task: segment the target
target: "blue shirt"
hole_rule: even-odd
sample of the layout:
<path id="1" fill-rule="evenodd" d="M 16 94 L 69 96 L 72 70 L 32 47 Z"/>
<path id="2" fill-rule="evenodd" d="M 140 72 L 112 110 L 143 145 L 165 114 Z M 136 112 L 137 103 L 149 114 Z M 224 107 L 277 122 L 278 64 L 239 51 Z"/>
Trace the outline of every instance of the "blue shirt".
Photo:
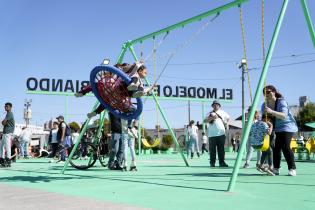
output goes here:
<path id="1" fill-rule="evenodd" d="M 297 132 L 298 130 L 295 119 L 289 109 L 287 102 L 282 98 L 278 98 L 277 100 L 277 104 L 274 111 L 281 112 L 285 114 L 286 116 L 284 120 L 276 118 L 274 127 L 274 131 L 277 132 Z M 261 109 L 261 113 L 264 113 L 265 102 L 264 104 L 263 102 Z"/>
<path id="2" fill-rule="evenodd" d="M 262 121 L 257 121 L 252 125 L 249 136 L 249 141 L 252 146 L 259 146 L 263 144 L 264 137 L 268 132 L 269 128 L 267 124 L 268 123 L 266 123 Z"/>

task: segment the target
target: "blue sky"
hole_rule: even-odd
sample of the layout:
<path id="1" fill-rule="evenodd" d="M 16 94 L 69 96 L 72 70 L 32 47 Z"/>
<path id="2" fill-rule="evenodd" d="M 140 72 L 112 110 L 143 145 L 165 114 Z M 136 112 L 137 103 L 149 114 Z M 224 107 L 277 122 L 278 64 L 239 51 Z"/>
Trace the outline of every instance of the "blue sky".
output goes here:
<path id="1" fill-rule="evenodd" d="M 33 118 L 30 123 L 39 125 L 48 120 L 66 112 L 66 104 L 68 104 L 68 121 L 84 122 L 86 113 L 90 111 L 95 102 L 95 98 L 91 97 L 78 98 L 59 96 L 35 95 L 26 94 L 26 81 L 28 77 L 59 79 L 88 80 L 90 71 L 106 57 L 114 63 L 120 52 L 122 43 L 140 37 L 229 2 L 216 0 L 171 0 L 150 1 L 138 0 L 131 1 L 111 0 L 104 1 L 62 0 L 49 1 L 45 0 L 2 0 L 0 10 L 0 53 L 1 89 L 0 104 L 10 101 L 14 105 L 13 109 L 17 123 L 23 123 L 24 99 L 32 99 Z M 234 119 L 241 114 L 241 73 L 236 64 L 243 56 L 243 50 L 238 8 L 233 8 L 220 14 L 214 21 L 210 21 L 212 17 L 171 32 L 157 50 L 157 66 L 155 75 L 159 74 L 168 58 L 168 53 L 178 50 L 158 82 L 162 85 L 226 88 L 233 89 L 233 102 L 222 106 Z M 298 96 L 309 96 L 313 102 L 315 97 L 314 86 L 315 53 L 299 0 L 290 0 L 271 64 L 278 67 L 269 68 L 267 83 L 275 85 L 285 97 L 290 105 L 298 104 Z M 250 72 L 251 87 L 255 91 L 262 65 L 261 34 L 261 1 L 251 1 L 243 5 L 245 30 L 249 68 L 255 69 Z M 168 119 L 173 127 L 182 127 L 188 120 L 187 102 L 161 101 L 161 105 L 165 110 Z M 265 10 L 265 30 L 266 50 L 268 47 L 282 3 L 282 0 L 266 1 Z M 156 113 L 154 103 L 148 99 L 145 104 L 143 115 L 145 127 L 150 128 L 162 120 Z M 153 40 L 148 40 L 141 45 L 136 45 L 135 49 L 139 56 L 142 49 L 145 58 L 152 50 Z M 191 105 L 191 119 L 201 120 L 201 104 L 194 101 Z M 149 79 L 153 82 L 154 74 L 152 55 L 147 62 L 149 70 Z M 313 21 L 315 23 L 315 1 L 307 1 Z M 246 105 L 250 105 L 249 94 L 246 85 Z M 208 26 L 196 36 L 196 31 L 209 22 Z M 125 61 L 132 62 L 130 55 L 126 55 Z M 158 44 L 163 36 L 155 38 Z M 210 107 L 207 103 L 205 111 L 210 111 Z M 5 113 L 4 109 L 0 112 L 3 119 Z"/>

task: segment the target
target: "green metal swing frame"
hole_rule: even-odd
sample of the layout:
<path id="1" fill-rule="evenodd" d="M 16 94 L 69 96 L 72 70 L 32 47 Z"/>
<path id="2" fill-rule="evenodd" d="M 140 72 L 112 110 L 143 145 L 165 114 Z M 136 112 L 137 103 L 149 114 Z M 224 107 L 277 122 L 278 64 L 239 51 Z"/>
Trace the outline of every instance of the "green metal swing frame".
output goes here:
<path id="1" fill-rule="evenodd" d="M 234 191 L 238 173 L 241 165 L 241 161 L 245 150 L 246 143 L 248 139 L 250 130 L 250 125 L 252 124 L 254 117 L 254 110 L 256 110 L 266 77 L 270 64 L 274 49 L 279 33 L 289 0 L 283 0 L 283 2 L 273 34 L 268 50 L 264 64 L 256 90 L 252 106 L 252 108 L 249 113 L 248 123 L 246 124 L 239 153 L 236 160 L 227 190 L 230 192 Z M 217 14 L 234 7 L 238 7 L 245 3 L 250 1 L 248 0 L 236 0 L 234 1 L 214 9 L 208 11 L 170 26 L 149 34 L 133 40 L 123 43 L 122 48 L 117 60 L 117 63 L 121 63 L 128 49 L 131 53 L 135 61 L 139 61 L 133 47 L 135 44 L 140 43 L 148 39 L 154 38 L 158 35 L 168 33 L 173 30 L 184 27 L 184 26 L 201 20 L 212 15 Z M 315 49 L 315 35 L 313 26 L 307 5 L 306 0 L 300 0 L 311 38 Z M 176 146 L 180 148 L 176 137 L 168 121 L 164 111 L 159 102 L 157 97 L 153 94 L 153 98 L 163 119 L 166 124 Z M 90 119 L 87 119 L 80 133 L 78 140 L 63 167 L 61 172 L 63 175 L 73 154 L 77 148 L 87 128 Z M 97 132 L 97 138 L 99 141 L 102 128 L 105 118 L 105 112 L 102 112 L 100 119 L 100 125 Z M 189 166 L 188 162 L 182 150 L 180 149 L 180 153 L 186 165 Z M 97 100 L 92 110 L 93 110 L 100 104 Z M 146 83 L 150 85 L 149 81 L 145 79 Z M 141 136 L 140 129 L 139 130 L 139 136 Z"/>

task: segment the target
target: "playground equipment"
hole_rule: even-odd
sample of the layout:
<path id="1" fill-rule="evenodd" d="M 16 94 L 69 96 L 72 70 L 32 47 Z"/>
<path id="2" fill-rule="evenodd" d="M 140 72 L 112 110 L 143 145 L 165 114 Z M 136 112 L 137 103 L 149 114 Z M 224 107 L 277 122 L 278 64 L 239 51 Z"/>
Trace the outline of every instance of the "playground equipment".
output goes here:
<path id="1" fill-rule="evenodd" d="M 302 141 L 298 141 L 298 140 L 293 138 L 290 144 L 290 149 L 291 147 L 292 151 L 298 155 L 298 160 L 303 160 L 304 156 L 305 158 L 305 160 L 310 160 L 310 156 L 312 152 L 314 156 L 315 150 L 315 139 L 313 138 L 309 138 L 306 142 Z"/>
<path id="2" fill-rule="evenodd" d="M 160 145 L 160 139 L 154 139 L 153 143 L 151 144 L 149 143 L 147 139 L 143 138 L 141 139 L 143 146 L 144 144 L 145 149 L 151 149 L 156 147 Z"/>
<path id="3" fill-rule="evenodd" d="M 244 153 L 246 143 L 248 139 L 250 128 L 254 118 L 254 110 L 256 110 L 266 77 L 276 42 L 285 13 L 289 0 L 283 0 L 282 6 L 274 31 L 267 54 L 266 56 L 261 74 L 253 101 L 248 120 L 242 138 L 242 143 L 233 169 L 233 173 L 227 191 L 233 191 L 235 186 L 237 176 L 241 163 L 242 157 Z M 133 45 L 140 43 L 150 38 L 154 38 L 159 35 L 163 34 L 167 35 L 171 31 L 178 28 L 181 28 L 193 22 L 199 21 L 211 15 L 218 14 L 225 10 L 235 7 L 239 7 L 244 3 L 248 2 L 250 0 L 236 0 L 212 10 L 206 12 L 183 21 L 160 30 L 136 39 L 129 41 L 125 42 L 122 47 L 122 50 L 119 55 L 117 63 L 121 63 L 127 50 L 129 50 L 136 61 L 138 60 L 137 56 L 134 50 Z M 152 96 L 164 121 L 170 132 L 174 142 L 178 148 L 180 148 L 177 141 L 173 131 L 170 126 L 164 112 L 159 103 L 157 98 L 154 93 Z M 305 0 L 301 0 L 301 2 L 308 27 L 313 43 L 315 48 L 315 35 Z M 180 152 L 185 163 L 188 167 L 188 162 L 183 154 L 182 149 Z M 64 172 L 69 162 L 68 159 L 63 168 L 61 173 L 65 173 Z M 86 126 L 84 126 L 80 135 L 78 139 L 82 138 L 82 132 L 85 133 Z M 93 111 L 99 103 L 98 101 L 93 108 Z M 74 147 L 74 151 L 75 150 L 79 141 L 77 143 Z M 146 78 L 146 82 L 149 86 L 150 84 Z M 101 119 L 104 120 L 102 113 Z M 70 159 L 73 154 L 70 154 Z M 169 57 L 172 58 L 173 54 Z"/>

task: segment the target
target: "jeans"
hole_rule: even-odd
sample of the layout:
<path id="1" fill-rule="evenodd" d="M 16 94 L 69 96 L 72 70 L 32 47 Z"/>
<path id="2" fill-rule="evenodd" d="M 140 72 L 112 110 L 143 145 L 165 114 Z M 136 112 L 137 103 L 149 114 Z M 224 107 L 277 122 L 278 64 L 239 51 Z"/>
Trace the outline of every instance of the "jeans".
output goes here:
<path id="1" fill-rule="evenodd" d="M 189 142 L 189 146 L 188 150 L 190 154 L 194 153 L 196 149 L 197 154 L 198 152 L 199 154 L 199 145 L 196 137 L 195 136 L 191 136 L 188 138 L 190 138 Z"/>
<path id="2" fill-rule="evenodd" d="M 65 161 L 67 154 L 67 149 L 71 147 L 71 136 L 65 136 L 64 141 L 63 140 L 62 144 L 64 148 L 61 152 L 61 161 Z"/>
<path id="3" fill-rule="evenodd" d="M 130 150 L 131 160 L 134 161 L 135 161 L 135 141 L 134 143 L 135 139 L 134 138 L 130 138 L 128 134 L 122 134 L 122 136 L 124 144 L 124 153 L 123 157 L 125 165 L 126 165 L 128 149 L 129 146 Z"/>
<path id="4" fill-rule="evenodd" d="M 251 145 L 249 141 L 247 141 L 246 148 L 246 163 L 249 164 L 252 158 L 253 152 L 254 152 L 254 148 Z M 259 163 L 260 161 L 261 155 L 261 151 L 259 150 L 257 150 L 257 162 L 255 163 Z"/>
<path id="5" fill-rule="evenodd" d="M 20 140 L 20 147 L 19 145 L 20 153 L 19 155 L 22 157 L 27 157 L 29 156 L 29 152 L 28 145 L 29 147 L 29 142 L 27 141 L 22 140 L 21 142 Z"/>
<path id="6" fill-rule="evenodd" d="M 0 158 L 4 158 L 5 157 L 5 153 L 6 151 L 6 157 L 10 159 L 11 157 L 11 139 L 13 134 L 11 133 L 7 133 L 9 134 L 3 134 L 2 139 L 0 142 Z M 4 151 L 5 149 L 5 152 Z"/>
<path id="7" fill-rule="evenodd" d="M 115 160 L 116 157 L 116 160 L 120 167 L 122 165 L 124 150 L 124 144 L 122 138 L 122 134 L 118 133 L 114 133 L 112 134 L 111 143 L 111 150 L 109 156 L 108 166 L 110 167 L 114 166 Z"/>

